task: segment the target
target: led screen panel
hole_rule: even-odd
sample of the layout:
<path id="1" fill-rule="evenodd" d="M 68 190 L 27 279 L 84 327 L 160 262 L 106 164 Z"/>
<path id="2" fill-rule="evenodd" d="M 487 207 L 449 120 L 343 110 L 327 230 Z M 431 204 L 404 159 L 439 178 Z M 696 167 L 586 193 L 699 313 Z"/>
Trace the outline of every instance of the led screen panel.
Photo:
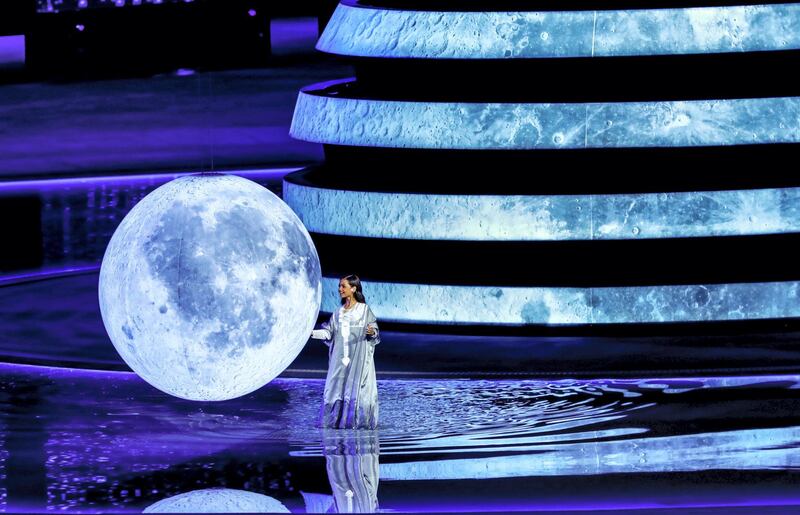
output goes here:
<path id="1" fill-rule="evenodd" d="M 299 217 L 309 231 L 326 234 L 363 237 L 432 240 L 511 241 L 590 240 L 732 236 L 800 232 L 800 188 L 596 195 L 460 195 L 401 193 L 320 188 L 300 184 L 284 179 L 283 199 Z"/>
<path id="2" fill-rule="evenodd" d="M 688 147 L 800 142 L 800 97 L 786 97 L 707 100 L 638 102 L 548 103 L 427 102 L 349 98 L 335 95 L 335 87 L 350 81 L 344 80 L 321 84 L 302 90 L 297 102 L 290 132 L 296 139 L 327 144 L 372 147 L 433 149 L 506 150 L 659 147 Z"/>
<path id="3" fill-rule="evenodd" d="M 799 281 L 721 284 L 607 287 L 515 287 L 463 286 L 378 282 L 362 278 L 365 298 L 379 320 L 399 322 L 452 325 L 463 324 L 498 325 L 543 325 L 621 324 L 772 319 L 800 317 Z M 323 277 L 322 311 L 330 313 L 339 308 L 338 277 Z"/>
<path id="4" fill-rule="evenodd" d="M 383 9 L 363 7 L 347 1 L 338 6 L 317 45 L 317 49 L 333 54 L 374 58 L 475 59 L 601 57 L 694 54 L 800 49 L 800 3 L 758 5 L 624 10 L 516 12 L 448 12 Z"/>

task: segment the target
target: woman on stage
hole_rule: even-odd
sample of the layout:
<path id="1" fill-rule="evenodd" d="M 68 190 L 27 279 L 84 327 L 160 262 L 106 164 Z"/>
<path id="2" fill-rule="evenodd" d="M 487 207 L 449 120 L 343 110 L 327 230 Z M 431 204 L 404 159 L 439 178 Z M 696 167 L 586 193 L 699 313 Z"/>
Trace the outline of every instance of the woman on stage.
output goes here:
<path id="1" fill-rule="evenodd" d="M 323 401 L 317 427 L 340 428 L 375 429 L 378 423 L 378 401 L 376 375 L 373 356 L 375 347 L 380 341 L 379 331 L 375 315 L 366 303 L 359 278 L 355 275 L 349 275 L 339 280 L 339 293 L 342 305 L 321 328 L 313 330 L 311 338 L 324 339 L 329 349 L 329 363 Z"/>

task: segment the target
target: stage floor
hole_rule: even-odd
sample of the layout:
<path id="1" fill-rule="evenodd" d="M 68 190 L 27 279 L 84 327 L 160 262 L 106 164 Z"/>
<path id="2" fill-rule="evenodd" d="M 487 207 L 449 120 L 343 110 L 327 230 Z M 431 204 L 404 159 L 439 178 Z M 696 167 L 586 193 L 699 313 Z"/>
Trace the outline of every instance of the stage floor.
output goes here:
<path id="1" fill-rule="evenodd" d="M 209 72 L 177 70 L 170 74 L 109 80 L 79 81 L 19 82 L 24 78 L 10 60 L 19 57 L 20 37 L 0 38 L 0 164 L 0 181 L 21 178 L 110 174 L 167 170 L 206 171 L 233 166 L 249 167 L 312 163 L 322 159 L 322 147 L 290 138 L 288 132 L 298 92 L 303 86 L 335 77 L 352 76 L 351 68 L 314 52 L 317 19 L 275 19 L 272 24 L 273 60 L 268 68 Z"/>
<path id="2" fill-rule="evenodd" d="M 509 380 L 379 380 L 380 426 L 378 430 L 321 430 L 313 427 L 324 383 L 317 379 L 278 379 L 249 395 L 226 402 L 190 402 L 164 395 L 130 373 L 4 364 L 0 366 L 0 507 L 3 511 L 140 512 L 163 500 L 184 494 L 180 501 L 207 510 L 262 502 L 276 511 L 307 512 L 385 511 L 390 512 L 470 512 L 597 509 L 632 510 L 671 508 L 657 513 L 724 513 L 712 507 L 743 507 L 742 513 L 770 513 L 766 507 L 797 505 L 798 499 L 800 376 L 730 378 L 529 381 Z"/>
<path id="3" fill-rule="evenodd" d="M 349 67 L 313 54 L 316 20 L 285 20 L 273 25 L 275 60 L 269 69 L 216 72 L 181 71 L 153 77 L 81 82 L 24 83 L 17 64 L 0 62 L 0 207 L 0 215 L 32 238 L 14 242 L 14 252 L 26 263 L 0 275 L 0 512 L 139 513 L 143 511 L 382 512 L 524 512 L 662 514 L 774 514 L 800 510 L 797 486 L 800 463 L 800 357 L 798 328 L 718 334 L 533 335 L 382 324 L 382 341 L 375 351 L 381 421 L 378 430 L 321 430 L 314 427 L 323 391 L 328 348 L 313 339 L 284 374 L 251 394 L 225 402 L 190 402 L 159 392 L 130 371 L 109 340 L 102 323 L 97 298 L 98 269 L 106 244 L 122 217 L 145 195 L 174 176 L 161 172 L 229 171 L 252 178 L 280 196 L 283 174 L 323 158 L 321 146 L 290 139 L 288 130 L 299 88 L 314 82 L 353 75 Z M 0 46 L 0 61 L 16 54 Z"/>

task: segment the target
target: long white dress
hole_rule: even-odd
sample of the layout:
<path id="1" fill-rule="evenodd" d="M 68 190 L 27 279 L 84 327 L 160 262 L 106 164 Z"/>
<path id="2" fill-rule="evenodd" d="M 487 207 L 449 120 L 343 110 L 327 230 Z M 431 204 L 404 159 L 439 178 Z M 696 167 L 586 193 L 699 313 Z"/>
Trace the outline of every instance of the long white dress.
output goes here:
<path id="1" fill-rule="evenodd" d="M 324 399 L 319 413 L 318 427 L 339 428 L 354 428 L 375 429 L 378 423 L 378 400 L 376 375 L 374 363 L 374 346 L 381 342 L 376 317 L 366 303 L 358 303 L 348 311 L 344 306 L 332 314 L 329 321 L 322 324 L 322 329 L 312 331 L 312 338 L 324 339 L 329 348 L 329 364 L 324 392 Z M 368 336 L 365 331 L 369 325 L 375 329 L 374 336 Z"/>

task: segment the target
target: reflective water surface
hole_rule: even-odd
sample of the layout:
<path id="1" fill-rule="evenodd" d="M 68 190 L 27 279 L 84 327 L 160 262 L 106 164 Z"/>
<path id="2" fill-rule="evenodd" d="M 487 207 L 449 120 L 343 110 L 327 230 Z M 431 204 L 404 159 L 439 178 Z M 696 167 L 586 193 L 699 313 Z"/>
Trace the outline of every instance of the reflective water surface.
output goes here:
<path id="1" fill-rule="evenodd" d="M 297 512 L 452 511 L 784 505 L 798 503 L 800 376 L 617 380 L 379 380 L 380 426 L 377 430 L 320 430 L 313 427 L 324 382 L 316 379 L 278 379 L 246 397 L 220 403 L 183 401 L 158 392 L 133 374 L 4 364 L 0 366 L 0 509 L 7 512 L 64 510 L 75 512 L 244 511 Z"/>

